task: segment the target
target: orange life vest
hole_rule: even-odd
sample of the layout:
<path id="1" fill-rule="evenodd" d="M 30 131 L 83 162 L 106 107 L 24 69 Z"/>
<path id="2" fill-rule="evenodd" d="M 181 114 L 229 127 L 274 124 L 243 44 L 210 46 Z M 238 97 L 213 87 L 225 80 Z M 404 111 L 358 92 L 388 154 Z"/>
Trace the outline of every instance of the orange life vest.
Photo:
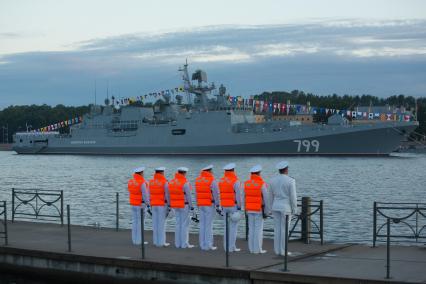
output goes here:
<path id="1" fill-rule="evenodd" d="M 262 209 L 262 187 L 264 183 L 264 182 L 261 176 L 255 174 L 252 174 L 249 181 L 248 179 L 244 184 L 245 196 L 245 205 L 246 211 L 256 211 L 260 212 Z"/>
<path id="2" fill-rule="evenodd" d="M 129 201 L 130 205 L 135 206 L 140 206 L 142 203 L 142 194 L 141 187 L 144 182 L 145 184 L 145 179 L 140 175 L 135 173 L 134 175 L 133 173 L 133 178 L 128 181 Z"/>
<path id="3" fill-rule="evenodd" d="M 164 206 L 165 204 L 165 194 L 164 187 L 167 182 L 167 180 L 164 176 L 164 175 L 159 173 L 155 173 L 153 178 L 149 181 L 150 201 L 151 206 Z"/>
<path id="4" fill-rule="evenodd" d="M 212 173 L 208 171 L 201 171 L 200 176 L 196 178 L 195 183 L 195 184 L 197 203 L 198 206 L 211 206 L 212 204 L 213 198 L 211 190 L 211 185 L 214 180 L 214 177 Z"/>
<path id="5" fill-rule="evenodd" d="M 171 208 L 184 208 L 185 206 L 185 199 L 184 186 L 187 181 L 186 177 L 182 174 L 176 172 L 175 177 L 175 178 L 170 181 L 169 183 L 170 205 Z"/>
<path id="6" fill-rule="evenodd" d="M 225 171 L 224 175 L 220 180 L 218 184 L 220 192 L 220 198 L 221 206 L 224 207 L 232 207 L 236 205 L 236 198 L 234 188 L 234 183 L 239 179 L 233 171 Z"/>

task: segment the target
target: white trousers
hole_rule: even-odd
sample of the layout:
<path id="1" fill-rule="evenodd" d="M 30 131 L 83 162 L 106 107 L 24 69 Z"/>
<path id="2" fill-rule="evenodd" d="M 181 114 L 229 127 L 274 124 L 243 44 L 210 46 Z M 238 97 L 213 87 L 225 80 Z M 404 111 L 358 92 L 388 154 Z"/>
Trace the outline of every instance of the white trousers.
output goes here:
<path id="1" fill-rule="evenodd" d="M 249 226 L 248 243 L 249 251 L 252 253 L 260 253 L 262 249 L 263 237 L 263 226 L 264 222 L 262 213 L 248 213 L 248 228 Z"/>
<path id="2" fill-rule="evenodd" d="M 189 244 L 189 229 L 190 219 L 189 210 L 190 212 L 188 205 L 184 205 L 186 206 L 183 208 L 174 208 L 176 220 L 175 231 L 175 244 L 176 248 L 187 248 Z"/>
<path id="3" fill-rule="evenodd" d="M 132 218 L 132 243 L 135 245 L 140 245 L 141 243 L 141 206 L 131 206 Z"/>
<path id="4" fill-rule="evenodd" d="M 166 243 L 166 239 L 165 224 L 167 210 L 166 206 L 152 206 L 152 218 L 153 240 L 153 244 L 156 246 L 162 246 Z"/>
<path id="5" fill-rule="evenodd" d="M 274 220 L 274 250 L 277 255 L 284 255 L 285 253 L 285 225 L 286 215 L 288 215 L 288 233 L 290 232 L 291 214 L 279 211 L 272 211 L 272 213 Z"/>
<path id="6" fill-rule="evenodd" d="M 213 205 L 209 206 L 199 206 L 199 213 L 200 217 L 199 228 L 199 244 L 201 249 L 204 250 L 208 250 L 212 248 L 213 246 L 213 224 L 214 214 L 215 210 Z"/>
<path id="7" fill-rule="evenodd" d="M 237 230 L 239 221 L 235 222 L 231 220 L 231 214 L 237 210 L 235 206 L 233 207 L 225 207 L 223 208 L 224 220 L 224 235 L 223 239 L 224 249 L 226 252 L 226 233 L 227 235 L 226 228 L 226 212 L 228 213 L 228 217 L 229 235 L 229 252 L 233 252 L 236 248 Z"/>

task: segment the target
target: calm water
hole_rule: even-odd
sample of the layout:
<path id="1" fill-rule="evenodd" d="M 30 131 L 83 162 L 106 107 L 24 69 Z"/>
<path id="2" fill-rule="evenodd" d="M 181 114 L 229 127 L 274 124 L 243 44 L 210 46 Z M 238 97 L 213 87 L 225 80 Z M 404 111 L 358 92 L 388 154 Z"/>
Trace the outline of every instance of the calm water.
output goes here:
<path id="1" fill-rule="evenodd" d="M 274 166 L 282 157 L 197 157 L 93 156 L 61 155 L 18 155 L 13 152 L 0 152 L 0 200 L 7 200 L 11 204 L 11 188 L 35 188 L 64 190 L 65 204 L 70 204 L 72 209 L 72 222 L 76 224 L 91 225 L 97 222 L 103 227 L 115 227 L 115 193 L 120 192 L 120 226 L 130 228 L 130 208 L 127 202 L 127 181 L 131 176 L 131 170 L 137 166 L 144 165 L 148 167 L 146 174 L 150 178 L 154 167 L 167 166 L 166 176 L 170 179 L 178 166 L 190 167 L 189 178 L 193 182 L 200 168 L 211 163 L 215 165 L 215 173 L 217 177 L 223 173 L 221 169 L 227 162 L 235 162 L 237 166 L 237 173 L 241 180 L 248 179 L 248 169 L 256 163 L 264 166 L 263 176 L 268 181 L 275 173 Z M 392 202 L 426 202 L 426 154 L 399 154 L 391 157 L 292 157 L 284 158 L 290 162 L 290 175 L 296 178 L 298 195 L 311 197 L 316 200 L 324 199 L 325 227 L 325 237 L 327 241 L 344 242 L 370 242 L 372 237 L 372 215 L 373 201 Z M 214 228 L 218 233 L 222 231 L 222 223 L 217 215 Z M 173 219 L 168 219 L 168 230 L 173 230 Z M 244 231 L 244 221 L 239 226 L 241 237 Z M 271 228 L 272 221 L 267 219 L 265 228 Z M 191 231 L 197 231 L 197 225 L 191 224 Z"/>

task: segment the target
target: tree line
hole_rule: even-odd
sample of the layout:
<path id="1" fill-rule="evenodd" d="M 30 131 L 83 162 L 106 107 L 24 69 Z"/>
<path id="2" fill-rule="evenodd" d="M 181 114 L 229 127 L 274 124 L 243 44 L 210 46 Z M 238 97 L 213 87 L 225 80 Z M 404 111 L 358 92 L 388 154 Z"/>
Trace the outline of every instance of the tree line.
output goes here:
<path id="1" fill-rule="evenodd" d="M 411 96 L 400 95 L 383 98 L 369 95 L 353 96 L 346 95 L 340 96 L 336 94 L 325 96 L 320 96 L 297 90 L 289 92 L 280 91 L 274 92 L 264 92 L 258 95 L 254 96 L 255 99 L 271 101 L 279 103 L 286 103 L 288 99 L 293 104 L 305 104 L 309 101 L 311 106 L 327 108 L 344 109 L 353 109 L 359 106 L 381 106 L 388 105 L 396 107 L 404 107 L 408 110 L 410 110 L 416 115 L 420 125 L 416 132 L 422 135 L 412 136 L 421 139 L 426 133 L 426 97 L 419 98 L 417 99 Z M 59 105 L 53 107 L 45 104 L 43 105 L 34 105 L 10 106 L 0 111 L 0 143 L 12 142 L 12 134 L 21 131 L 36 129 L 55 123 L 69 119 L 77 116 L 81 116 L 89 111 L 90 106 L 78 106 L 78 107 Z M 9 141 L 6 141 L 3 135 L 3 129 L 7 126 L 8 130 L 8 137 Z M 416 101 L 417 103 L 417 114 L 416 111 Z"/>

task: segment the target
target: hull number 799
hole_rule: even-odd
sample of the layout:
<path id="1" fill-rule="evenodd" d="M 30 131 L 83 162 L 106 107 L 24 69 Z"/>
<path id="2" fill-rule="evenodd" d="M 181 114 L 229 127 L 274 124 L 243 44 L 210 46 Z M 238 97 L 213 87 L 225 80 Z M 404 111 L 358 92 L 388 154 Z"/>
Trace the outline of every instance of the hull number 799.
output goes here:
<path id="1" fill-rule="evenodd" d="M 293 142 L 297 143 L 297 152 L 318 152 L 319 150 L 320 144 L 318 140 L 293 140 Z"/>

